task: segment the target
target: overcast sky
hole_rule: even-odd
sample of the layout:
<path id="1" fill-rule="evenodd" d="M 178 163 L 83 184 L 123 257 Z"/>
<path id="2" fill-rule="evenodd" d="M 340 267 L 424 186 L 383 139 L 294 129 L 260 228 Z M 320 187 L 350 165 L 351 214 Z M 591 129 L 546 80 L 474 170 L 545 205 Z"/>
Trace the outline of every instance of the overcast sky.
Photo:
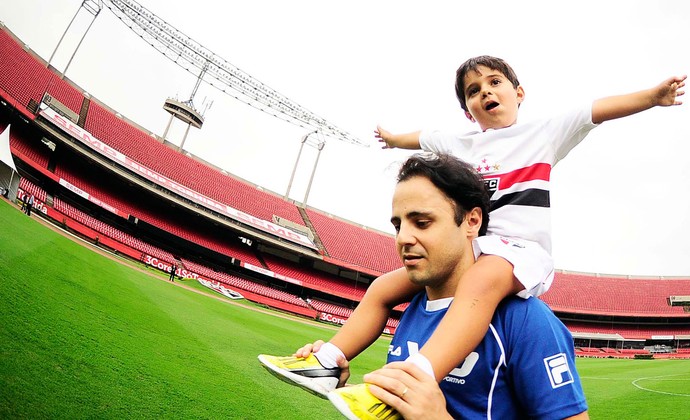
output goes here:
<path id="1" fill-rule="evenodd" d="M 505 58 L 514 68 L 526 93 L 519 120 L 534 119 L 595 98 L 651 88 L 670 76 L 690 73 L 690 1 L 502 1 L 484 2 L 353 0 L 347 2 L 255 0 L 250 2 L 198 0 L 194 2 L 140 0 L 140 4 L 221 57 L 306 108 L 369 144 L 368 148 L 328 139 L 319 161 L 307 204 L 334 215 L 390 233 L 390 202 L 397 165 L 411 152 L 380 149 L 372 134 L 378 123 L 394 133 L 428 129 L 470 131 L 478 128 L 465 118 L 454 95 L 454 72 L 468 57 L 487 54 Z M 553 252 L 557 269 L 625 275 L 690 276 L 690 93 L 682 106 L 656 109 L 599 126 L 552 171 Z M 196 78 L 172 63 L 131 32 L 105 7 L 88 33 L 65 75 L 92 95 L 154 133 L 162 135 L 170 116 L 161 107 L 167 97 L 189 100 Z M 191 130 L 184 148 L 240 177 L 279 194 L 285 194 L 305 130 L 260 112 L 203 83 L 193 101 L 200 111 L 209 105 L 203 130 Z M 0 0 L 0 21 L 47 61 L 82 0 Z M 63 71 L 91 17 L 82 9 L 51 64 Z M 289 196 L 302 203 L 316 158 L 316 149 L 305 147 Z M 175 123 L 167 139 L 179 144 L 186 126 Z"/>

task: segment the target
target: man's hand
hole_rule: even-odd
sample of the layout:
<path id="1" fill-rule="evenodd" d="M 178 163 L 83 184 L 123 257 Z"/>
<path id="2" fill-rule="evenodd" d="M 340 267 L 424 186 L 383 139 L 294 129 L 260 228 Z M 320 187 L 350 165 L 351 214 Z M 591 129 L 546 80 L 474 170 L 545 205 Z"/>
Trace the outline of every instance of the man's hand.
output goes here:
<path id="1" fill-rule="evenodd" d="M 446 409 L 446 401 L 440 388 L 434 379 L 415 365 L 408 362 L 393 362 L 378 370 L 364 376 L 364 381 L 370 384 L 370 392 L 379 399 L 397 410 L 407 420 L 423 419 L 428 420 L 452 419 Z"/>

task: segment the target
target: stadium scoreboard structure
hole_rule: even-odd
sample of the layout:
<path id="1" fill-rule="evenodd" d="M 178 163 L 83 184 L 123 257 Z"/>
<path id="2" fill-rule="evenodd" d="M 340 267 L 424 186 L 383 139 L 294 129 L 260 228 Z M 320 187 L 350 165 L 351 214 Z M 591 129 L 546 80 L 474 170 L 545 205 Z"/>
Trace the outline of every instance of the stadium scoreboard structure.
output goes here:
<path id="1" fill-rule="evenodd" d="M 670 306 L 681 306 L 683 307 L 685 312 L 690 312 L 690 295 L 682 296 L 676 296 L 672 295 L 667 298 L 667 301 Z"/>

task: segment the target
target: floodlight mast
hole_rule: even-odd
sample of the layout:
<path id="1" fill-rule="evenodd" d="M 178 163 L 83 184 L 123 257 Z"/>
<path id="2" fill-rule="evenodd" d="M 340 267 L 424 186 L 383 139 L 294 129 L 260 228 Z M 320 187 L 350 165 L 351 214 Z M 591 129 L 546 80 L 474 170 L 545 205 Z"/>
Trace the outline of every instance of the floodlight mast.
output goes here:
<path id="1" fill-rule="evenodd" d="M 300 127 L 318 130 L 324 136 L 362 146 L 369 146 L 353 135 L 318 116 L 238 68 L 192 39 L 133 0 L 103 0 L 104 5 L 128 27 L 162 54 L 179 66 L 203 80 L 203 81 L 242 102 L 273 116 Z"/>
<path id="2" fill-rule="evenodd" d="M 84 0 L 63 33 L 50 58 L 47 63 L 49 67 L 66 34 L 74 22 L 79 12 L 83 9 L 93 16 L 87 28 L 84 32 L 78 44 L 74 50 L 65 68 L 60 75 L 63 79 L 67 71 L 78 50 L 98 15 L 102 9 L 102 4 L 101 0 Z"/>

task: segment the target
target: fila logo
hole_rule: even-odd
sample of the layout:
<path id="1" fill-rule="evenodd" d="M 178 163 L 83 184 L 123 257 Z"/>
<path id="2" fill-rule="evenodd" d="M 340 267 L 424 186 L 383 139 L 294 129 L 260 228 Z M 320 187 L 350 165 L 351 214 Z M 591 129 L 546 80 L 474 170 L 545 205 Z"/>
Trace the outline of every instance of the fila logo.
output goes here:
<path id="1" fill-rule="evenodd" d="M 402 349 L 400 346 L 396 347 L 395 347 L 391 344 L 389 347 L 388 354 L 394 356 L 400 357 L 402 353 Z"/>
<path id="2" fill-rule="evenodd" d="M 407 341 L 408 352 L 408 356 L 413 356 L 419 352 L 419 347 L 417 342 Z M 400 357 L 402 354 L 402 346 L 394 347 L 393 345 L 389 345 L 388 354 Z"/>
<path id="3" fill-rule="evenodd" d="M 555 389 L 562 386 L 573 383 L 574 379 L 569 367 L 565 353 L 561 353 L 544 359 L 544 364 L 552 386 Z"/>

